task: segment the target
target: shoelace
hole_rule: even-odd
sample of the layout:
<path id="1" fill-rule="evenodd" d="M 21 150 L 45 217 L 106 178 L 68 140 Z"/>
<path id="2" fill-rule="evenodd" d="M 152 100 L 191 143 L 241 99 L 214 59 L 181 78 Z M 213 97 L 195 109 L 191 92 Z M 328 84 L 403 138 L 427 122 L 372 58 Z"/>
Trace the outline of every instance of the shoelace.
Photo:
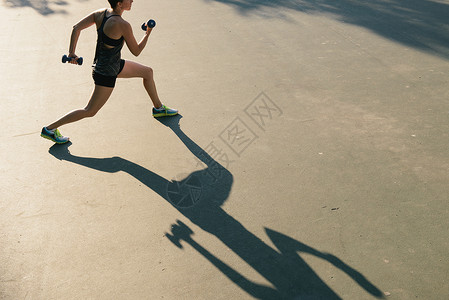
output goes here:
<path id="1" fill-rule="evenodd" d="M 57 128 L 54 132 L 55 137 L 62 137 L 62 136 L 58 129 Z"/>
<path id="2" fill-rule="evenodd" d="M 172 109 L 164 105 L 161 106 L 163 107 L 156 109 L 156 110 L 160 112 L 170 113 L 168 112 L 173 111 L 175 110 L 173 109 Z"/>
<path id="3" fill-rule="evenodd" d="M 66 140 L 67 138 L 63 136 L 62 135 L 57 128 L 54 133 L 55 137 L 58 138 L 62 140 Z"/>
<path id="4" fill-rule="evenodd" d="M 160 106 L 162 107 L 155 109 L 158 111 L 163 112 L 161 111 L 167 112 L 168 110 L 168 108 L 164 105 Z"/>

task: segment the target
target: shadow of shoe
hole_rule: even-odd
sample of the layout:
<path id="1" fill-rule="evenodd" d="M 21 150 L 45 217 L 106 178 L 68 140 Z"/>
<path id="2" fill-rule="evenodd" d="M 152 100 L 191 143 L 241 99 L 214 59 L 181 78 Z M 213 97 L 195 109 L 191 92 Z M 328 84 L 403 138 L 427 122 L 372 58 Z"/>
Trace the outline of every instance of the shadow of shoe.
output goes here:
<path id="1" fill-rule="evenodd" d="M 155 118 L 159 123 L 172 129 L 173 130 L 177 128 L 180 128 L 180 120 L 183 116 L 180 114 L 176 114 L 178 115 L 167 117 L 163 117 Z"/>
<path id="2" fill-rule="evenodd" d="M 50 146 L 49 153 L 52 155 L 56 158 L 60 160 L 62 160 L 66 159 L 71 155 L 69 150 L 68 148 L 73 144 L 70 141 L 64 144 L 56 144 L 51 147 Z"/>

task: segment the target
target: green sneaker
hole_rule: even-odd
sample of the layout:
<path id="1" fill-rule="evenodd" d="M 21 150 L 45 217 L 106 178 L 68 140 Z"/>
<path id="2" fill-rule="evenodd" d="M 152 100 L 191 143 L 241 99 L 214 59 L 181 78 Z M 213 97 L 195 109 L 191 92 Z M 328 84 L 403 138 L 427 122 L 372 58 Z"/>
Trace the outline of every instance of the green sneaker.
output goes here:
<path id="1" fill-rule="evenodd" d="M 41 137 L 48 139 L 58 144 L 64 144 L 68 142 L 69 142 L 69 137 L 66 137 L 62 136 L 58 129 L 55 129 L 54 132 L 49 131 L 46 127 L 43 127 L 41 133 Z"/>
<path id="2" fill-rule="evenodd" d="M 157 109 L 153 107 L 153 109 L 152 113 L 154 118 L 169 116 L 174 116 L 178 114 L 178 110 L 174 109 L 172 109 L 164 105 L 162 105 L 162 107 L 158 109 Z"/>

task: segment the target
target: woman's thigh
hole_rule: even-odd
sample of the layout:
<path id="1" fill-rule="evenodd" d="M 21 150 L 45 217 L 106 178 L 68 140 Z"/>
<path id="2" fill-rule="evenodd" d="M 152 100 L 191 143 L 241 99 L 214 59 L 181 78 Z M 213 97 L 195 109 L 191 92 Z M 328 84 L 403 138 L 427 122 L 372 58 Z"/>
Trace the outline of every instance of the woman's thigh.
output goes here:
<path id="1" fill-rule="evenodd" d="M 144 65 L 131 61 L 126 60 L 122 71 L 118 74 L 117 78 L 131 78 L 138 77 L 143 78 L 147 77 L 149 72 L 151 72 L 151 68 L 148 67 Z"/>
<path id="2" fill-rule="evenodd" d="M 95 86 L 90 99 L 85 109 L 96 113 L 99 109 L 100 110 L 107 101 L 112 93 L 113 89 L 113 88 L 96 85 Z"/>

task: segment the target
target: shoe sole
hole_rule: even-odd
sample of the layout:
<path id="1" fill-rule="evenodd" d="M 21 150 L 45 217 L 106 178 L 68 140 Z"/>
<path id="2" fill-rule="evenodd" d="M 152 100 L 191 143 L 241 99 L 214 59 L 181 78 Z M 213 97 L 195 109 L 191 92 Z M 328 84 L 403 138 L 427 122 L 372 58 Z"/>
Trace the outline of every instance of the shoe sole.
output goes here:
<path id="1" fill-rule="evenodd" d="M 46 139 L 50 140 L 57 144 L 64 144 L 68 142 L 69 142 L 69 138 L 67 141 L 61 142 L 56 141 L 55 139 L 49 136 L 45 135 L 41 133 L 41 137 L 45 138 Z"/>
<path id="2" fill-rule="evenodd" d="M 159 117 L 174 116 L 178 114 L 178 112 L 170 114 L 165 113 L 155 114 L 153 114 L 153 117 L 157 118 Z"/>

